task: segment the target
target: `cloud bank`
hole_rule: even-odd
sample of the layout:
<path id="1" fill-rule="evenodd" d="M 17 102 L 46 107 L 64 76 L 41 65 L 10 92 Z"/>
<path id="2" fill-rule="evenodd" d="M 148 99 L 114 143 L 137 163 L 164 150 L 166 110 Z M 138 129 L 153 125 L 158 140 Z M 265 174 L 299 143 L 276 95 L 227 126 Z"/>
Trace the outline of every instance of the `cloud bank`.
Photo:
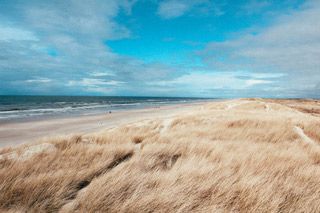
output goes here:
<path id="1" fill-rule="evenodd" d="M 316 1 L 305 3 L 300 11 L 291 11 L 290 13 L 280 15 L 270 26 L 259 29 L 253 29 L 252 32 L 246 32 L 239 37 L 221 42 L 211 42 L 207 44 L 204 50 L 200 51 L 201 56 L 212 69 L 216 69 L 228 71 L 241 70 L 248 70 L 252 72 L 278 73 L 287 75 L 278 84 L 277 91 L 285 95 L 294 96 L 316 96 L 319 91 L 317 88 L 319 84 L 320 80 L 320 21 L 320 4 Z"/>
<path id="2" fill-rule="evenodd" d="M 135 8 L 143 5 L 146 1 L 130 0 L 86 1 L 65 0 L 45 2 L 33 0 L 29 1 L 12 0 L 1 2 L 0 13 L 0 76 L 1 80 L 0 94 L 93 95 L 127 95 L 172 96 L 231 97 L 257 96 L 270 97 L 319 97 L 320 79 L 320 2 L 312 0 L 289 10 L 282 10 L 272 13 L 267 13 L 268 22 L 248 27 L 239 27 L 238 30 L 218 41 L 206 37 L 207 41 L 201 42 L 200 48 L 189 50 L 189 57 L 193 60 L 186 60 L 179 64 L 173 64 L 160 59 L 152 62 L 124 54 L 120 54 L 110 47 L 106 41 L 134 40 L 133 38 L 145 39 L 143 34 L 137 35 L 133 23 L 143 21 L 135 12 Z M 144 8 L 148 13 L 152 13 L 154 22 L 142 27 L 155 32 L 160 25 L 168 25 L 176 20 L 187 24 L 180 27 L 190 29 L 190 35 L 196 31 L 196 26 L 189 24 L 194 19 L 203 19 L 208 25 L 229 18 L 235 21 L 240 18 L 254 17 L 265 10 L 272 11 L 273 2 L 269 1 L 251 1 L 245 4 L 234 5 L 227 1 L 219 6 L 217 2 L 205 0 L 166 0 L 152 2 L 154 9 Z M 188 43 L 170 34 L 179 34 L 179 29 L 174 28 L 158 42 L 181 43 L 182 48 L 189 48 Z M 226 8 L 234 8 L 239 12 L 231 15 Z M 198 43 L 197 39 L 189 42 Z"/>

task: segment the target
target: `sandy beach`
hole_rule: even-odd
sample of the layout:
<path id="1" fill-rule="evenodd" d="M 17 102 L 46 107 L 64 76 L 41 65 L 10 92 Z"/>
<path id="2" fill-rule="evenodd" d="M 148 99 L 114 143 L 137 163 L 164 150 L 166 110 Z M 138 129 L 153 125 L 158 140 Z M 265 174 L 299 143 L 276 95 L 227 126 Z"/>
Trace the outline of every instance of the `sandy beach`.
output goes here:
<path id="1" fill-rule="evenodd" d="M 25 144 L 11 148 L 0 149 L 0 211 L 7 212 L 175 212 L 320 212 L 320 166 L 320 101 L 313 100 L 238 99 L 205 103 L 189 104 L 120 112 L 104 115 L 12 124 L 5 126 L 7 133 L 1 133 L 7 142 L 1 145 Z"/>
<path id="2" fill-rule="evenodd" d="M 141 109 L 131 110 L 113 111 L 111 114 L 107 113 L 102 113 L 97 115 L 81 116 L 77 116 L 66 118 L 52 118 L 30 121 L 0 123 L 0 147 L 16 146 L 16 145 L 28 143 L 44 137 L 56 136 L 63 135 L 82 134 L 115 127 L 125 124 L 137 122 L 146 120 L 163 118 L 194 109 L 195 109 L 200 105 L 205 103 L 198 102 L 196 103 L 190 103 L 178 104 Z"/>

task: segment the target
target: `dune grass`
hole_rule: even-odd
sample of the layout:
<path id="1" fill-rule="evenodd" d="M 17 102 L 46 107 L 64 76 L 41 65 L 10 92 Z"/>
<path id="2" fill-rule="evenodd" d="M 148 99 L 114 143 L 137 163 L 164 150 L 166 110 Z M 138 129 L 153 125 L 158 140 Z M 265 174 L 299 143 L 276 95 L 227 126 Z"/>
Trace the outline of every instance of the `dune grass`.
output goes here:
<path id="1" fill-rule="evenodd" d="M 57 212 L 231 212 L 320 212 L 320 119 L 316 111 L 301 110 L 301 106 L 307 109 L 319 107 L 319 103 L 315 101 L 288 100 L 243 99 L 223 102 L 209 103 L 185 114 L 162 120 L 157 119 L 142 123 L 128 125 L 87 135 L 53 138 L 37 142 L 36 144 L 46 143 L 53 144 L 55 149 L 45 150 L 23 158 L 19 157 L 23 155 L 26 146 L 1 150 L 3 156 L 0 160 L 0 211 Z M 301 128 L 303 132 L 314 143 L 306 143 L 305 139 L 295 131 L 295 127 Z M 11 153 L 16 153 L 17 157 L 9 157 Z"/>

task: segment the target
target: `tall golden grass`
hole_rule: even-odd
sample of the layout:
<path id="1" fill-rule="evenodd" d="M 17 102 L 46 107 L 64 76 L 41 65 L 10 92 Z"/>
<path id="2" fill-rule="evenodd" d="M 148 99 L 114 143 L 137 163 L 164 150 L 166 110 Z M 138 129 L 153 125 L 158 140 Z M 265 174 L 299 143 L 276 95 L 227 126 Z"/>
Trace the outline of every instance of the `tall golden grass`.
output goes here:
<path id="1" fill-rule="evenodd" d="M 320 108 L 319 102 L 315 101 L 286 100 L 243 99 L 239 100 L 211 103 L 199 107 L 185 114 L 163 120 L 157 119 L 144 123 L 128 125 L 87 135 L 48 139 L 37 142 L 53 144 L 55 148 L 21 158 L 27 146 L 2 150 L 0 161 L 0 211 L 47 212 L 220 212 L 320 212 L 320 119 L 315 109 L 309 112 L 300 108 Z M 11 153 L 16 153 L 17 157 L 9 157 Z"/>

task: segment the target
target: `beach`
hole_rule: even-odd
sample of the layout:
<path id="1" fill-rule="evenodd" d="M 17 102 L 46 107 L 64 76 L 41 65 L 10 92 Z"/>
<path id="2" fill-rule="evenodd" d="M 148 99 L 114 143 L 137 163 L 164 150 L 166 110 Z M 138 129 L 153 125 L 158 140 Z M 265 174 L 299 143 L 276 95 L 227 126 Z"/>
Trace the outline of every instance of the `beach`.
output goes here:
<path id="1" fill-rule="evenodd" d="M 166 117 L 167 116 L 172 116 L 178 113 L 182 113 L 191 109 L 194 109 L 205 102 L 198 102 L 192 103 L 171 104 L 164 106 L 158 106 L 139 109 L 122 110 L 99 113 L 92 115 L 75 115 L 65 118 L 61 116 L 57 118 L 53 117 L 49 117 L 40 119 L 31 119 L 24 121 L 0 122 L 0 148 L 3 147 L 14 146 L 34 141 L 46 137 L 63 135 L 82 134 L 115 127 L 129 123 Z"/>
<path id="2" fill-rule="evenodd" d="M 124 111 L 94 116 L 30 122 L 18 124 L 6 124 L 8 133 L 1 132 L 2 137 L 6 136 L 7 147 L 0 149 L 0 211 L 53 212 L 205 212 L 320 212 L 320 202 L 320 102 L 316 100 L 294 100 L 258 99 L 249 99 L 223 100 L 213 102 L 173 105 L 154 108 Z M 10 149 L 7 145 L 16 145 Z M 23 134 L 24 130 L 31 134 Z M 19 146 L 21 141 L 26 142 Z"/>
<path id="3" fill-rule="evenodd" d="M 320 0 L 244 0 L 240 1 L 196 0 L 94 0 L 86 1 L 66 0 L 44 1 L 0 0 L 0 213 L 44 212 L 55 213 L 167 213 L 320 213 Z"/>

